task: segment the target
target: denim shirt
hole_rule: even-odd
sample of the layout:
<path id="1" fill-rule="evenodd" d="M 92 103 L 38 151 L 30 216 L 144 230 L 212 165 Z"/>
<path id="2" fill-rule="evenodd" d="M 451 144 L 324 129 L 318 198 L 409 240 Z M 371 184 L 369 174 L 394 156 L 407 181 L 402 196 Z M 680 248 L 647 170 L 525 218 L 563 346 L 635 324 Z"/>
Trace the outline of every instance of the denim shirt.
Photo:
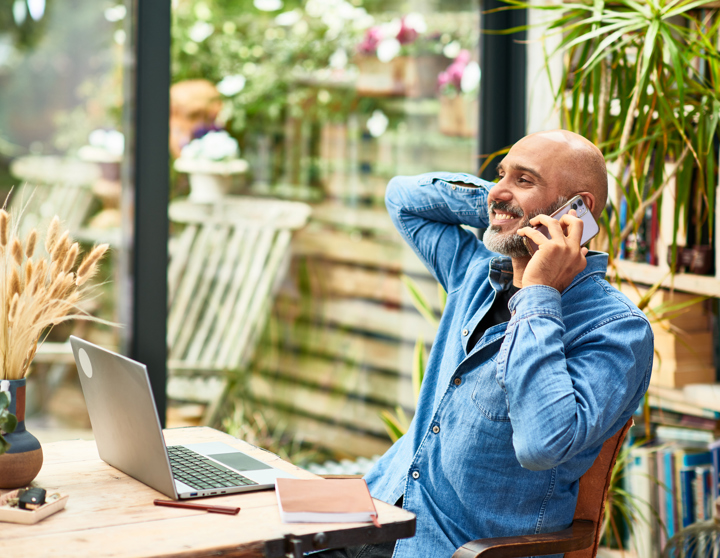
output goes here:
<path id="1" fill-rule="evenodd" d="M 522 288 L 509 300 L 510 321 L 489 328 L 474 347 L 466 346 L 474 329 L 491 306 L 496 293 L 510 287 L 513 276 L 511 260 L 488 250 L 463 224 L 481 228 L 488 226 L 487 195 L 493 184 L 467 174 L 436 173 L 410 177 L 395 177 L 388 186 L 385 203 L 398 230 L 449 295 L 428 362 L 415 415 L 407 433 L 395 443 L 366 476 L 373 497 L 394 504 L 402 495 L 404 508 L 417 514 L 416 536 L 396 542 L 394 557 L 448 557 L 464 543 L 479 538 L 550 532 L 568 527 L 573 518 L 580 476 L 590 467 L 605 441 L 621 428 L 637 408 L 649 384 L 653 355 L 653 336 L 645 314 L 606 281 L 607 254 L 589 252 L 586 267 L 562 293 L 543 284 Z"/>

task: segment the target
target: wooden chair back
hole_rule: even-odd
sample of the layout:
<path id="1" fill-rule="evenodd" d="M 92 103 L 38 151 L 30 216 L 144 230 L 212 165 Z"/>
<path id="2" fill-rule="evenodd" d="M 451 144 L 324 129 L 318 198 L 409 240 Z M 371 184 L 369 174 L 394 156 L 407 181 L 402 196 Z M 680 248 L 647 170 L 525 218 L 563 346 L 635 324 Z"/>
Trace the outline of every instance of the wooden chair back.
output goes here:
<path id="1" fill-rule="evenodd" d="M 168 395 L 173 399 L 211 403 L 218 398 L 225 384 L 221 371 L 241 368 L 252 357 L 254 344 L 263 327 L 276 286 L 283 275 L 288 258 L 292 232 L 304 226 L 310 214 L 310 207 L 305 203 L 231 196 L 216 204 L 199 204 L 183 200 L 170 204 L 170 219 L 175 224 L 182 224 L 185 228 L 171 243 L 168 275 L 169 305 L 168 327 L 169 369 Z"/>
<path id="2" fill-rule="evenodd" d="M 596 527 L 594 544 L 587 548 L 580 550 L 565 553 L 565 558 L 592 558 L 596 556 L 601 534 L 604 513 L 613 469 L 627 433 L 634 422 L 632 418 L 616 434 L 604 443 L 600 453 L 593 464 L 580 479 L 578 498 L 575 511 L 574 520 L 586 520 L 593 521 Z"/>
<path id="3" fill-rule="evenodd" d="M 31 228 L 36 228 L 42 239 L 46 228 L 53 216 L 58 215 L 62 220 L 64 227 L 76 236 L 87 219 L 94 200 L 92 189 L 93 183 L 100 178 L 100 170 L 96 164 L 50 156 L 28 156 L 14 160 L 10 168 L 11 174 L 22 182 L 15 185 L 9 204 L 10 212 L 19 218 L 18 233 L 23 240 Z"/>

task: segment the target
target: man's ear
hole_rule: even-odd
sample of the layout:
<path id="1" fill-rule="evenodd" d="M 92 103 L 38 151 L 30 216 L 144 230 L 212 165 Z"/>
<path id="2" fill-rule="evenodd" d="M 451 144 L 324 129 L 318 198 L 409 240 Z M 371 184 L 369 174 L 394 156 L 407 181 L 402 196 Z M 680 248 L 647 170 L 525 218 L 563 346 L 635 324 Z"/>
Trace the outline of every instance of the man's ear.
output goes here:
<path id="1" fill-rule="evenodd" d="M 590 192 L 579 192 L 575 195 L 580 195 L 591 213 L 595 216 L 596 204 L 596 199 L 594 195 Z"/>

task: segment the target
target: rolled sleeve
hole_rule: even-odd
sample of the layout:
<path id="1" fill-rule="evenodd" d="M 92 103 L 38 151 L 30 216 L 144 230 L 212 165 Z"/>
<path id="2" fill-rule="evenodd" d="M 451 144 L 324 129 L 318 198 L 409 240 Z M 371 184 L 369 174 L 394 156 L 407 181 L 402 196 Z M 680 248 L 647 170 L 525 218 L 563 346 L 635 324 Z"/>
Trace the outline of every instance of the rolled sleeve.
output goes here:
<path id="1" fill-rule="evenodd" d="M 510 418 L 513 428 L 513 444 L 517 458 L 522 466 L 531 470 L 550 469 L 599 444 L 631 415 L 647 388 L 652 362 L 653 343 L 651 330 L 647 321 L 638 311 L 629 311 L 602 322 L 573 339 L 567 339 L 560 293 L 551 287 L 533 286 L 522 289 L 510 302 L 512 315 L 499 358 L 498 381 L 506 393 Z"/>
<path id="2" fill-rule="evenodd" d="M 446 290 L 450 289 L 456 274 L 460 277 L 476 250 L 482 245 L 471 231 L 464 229 L 461 225 L 482 228 L 488 225 L 487 204 L 487 195 L 492 184 L 472 175 L 460 173 L 445 173 L 439 172 L 410 177 L 400 176 L 391 179 L 386 192 L 386 206 L 394 225 L 420 259 Z"/>

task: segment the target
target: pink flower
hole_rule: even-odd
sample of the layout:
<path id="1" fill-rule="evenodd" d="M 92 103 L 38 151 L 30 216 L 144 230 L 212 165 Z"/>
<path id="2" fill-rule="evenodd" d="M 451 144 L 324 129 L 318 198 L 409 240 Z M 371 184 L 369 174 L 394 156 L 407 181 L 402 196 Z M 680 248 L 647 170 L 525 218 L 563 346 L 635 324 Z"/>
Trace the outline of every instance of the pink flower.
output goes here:
<path id="1" fill-rule="evenodd" d="M 471 59 L 471 53 L 467 50 L 461 50 L 455 59 L 446 70 L 438 75 L 438 86 L 441 90 L 447 86 L 452 86 L 456 91 L 460 91 L 463 74 L 467 66 Z"/>
<path id="2" fill-rule="evenodd" d="M 374 54 L 380 41 L 382 40 L 382 30 L 378 25 L 367 30 L 364 38 L 357 48 L 359 52 L 366 54 Z"/>
<path id="3" fill-rule="evenodd" d="M 403 45 L 410 44 L 416 40 L 418 36 L 418 32 L 413 28 L 407 25 L 405 16 L 401 20 L 401 26 L 399 31 L 396 37 L 399 42 Z"/>

